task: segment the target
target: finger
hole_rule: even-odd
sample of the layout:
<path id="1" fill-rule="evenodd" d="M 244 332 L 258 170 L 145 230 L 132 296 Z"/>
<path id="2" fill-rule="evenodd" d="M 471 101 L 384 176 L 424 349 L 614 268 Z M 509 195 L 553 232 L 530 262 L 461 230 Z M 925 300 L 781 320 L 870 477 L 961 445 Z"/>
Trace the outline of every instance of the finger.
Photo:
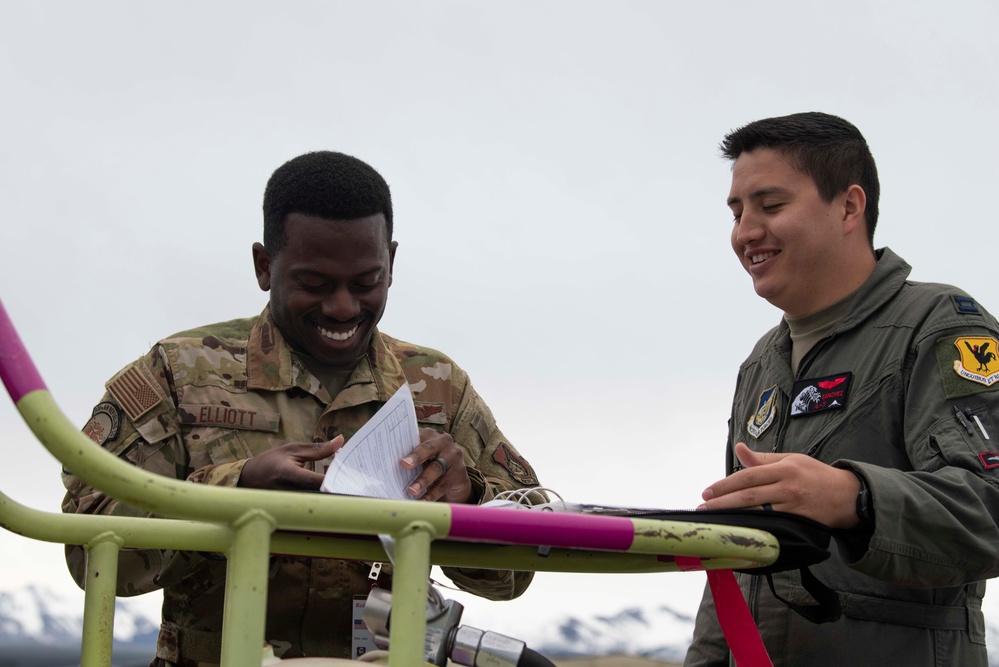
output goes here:
<path id="1" fill-rule="evenodd" d="M 735 445 L 734 452 L 739 461 L 745 468 L 749 468 L 764 464 L 764 461 L 762 457 L 752 450 L 743 442 L 740 442 Z"/>
<path id="2" fill-rule="evenodd" d="M 788 457 L 794 455 L 789 453 L 763 452 L 758 452 L 751 450 L 744 442 L 740 442 L 735 445 L 734 451 L 737 457 L 744 467 L 748 468 L 762 465 L 766 465 L 778 462 Z"/>
<path id="3" fill-rule="evenodd" d="M 439 457 L 423 462 L 423 470 L 407 489 L 408 494 L 417 497 L 423 490 L 429 490 L 447 474 L 447 463 Z M 405 465 L 405 458 L 402 463 Z"/>
<path id="4" fill-rule="evenodd" d="M 432 461 L 439 455 L 437 447 L 428 441 L 421 443 L 401 460 L 403 467 L 407 469 L 411 469 L 421 464 L 425 465 Z"/>
<path id="5" fill-rule="evenodd" d="M 702 494 L 702 499 L 708 500 L 740 494 L 745 497 L 758 494 L 762 488 L 772 485 L 780 480 L 780 471 L 772 466 L 759 464 L 752 467 L 747 467 L 728 476 L 710 485 Z M 754 502 L 750 505 L 762 504 Z"/>
<path id="6" fill-rule="evenodd" d="M 332 456 L 344 446 L 344 440 L 342 435 L 338 435 L 332 440 L 325 442 L 315 443 L 310 447 L 305 447 L 300 454 L 301 459 L 307 461 L 318 461 Z"/>

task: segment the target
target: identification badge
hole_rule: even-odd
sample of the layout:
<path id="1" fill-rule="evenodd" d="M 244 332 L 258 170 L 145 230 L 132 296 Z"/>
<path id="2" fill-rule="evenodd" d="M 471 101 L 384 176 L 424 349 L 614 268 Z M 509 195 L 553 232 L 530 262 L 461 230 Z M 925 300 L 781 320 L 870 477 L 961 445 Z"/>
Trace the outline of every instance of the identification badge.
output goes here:
<path id="1" fill-rule="evenodd" d="M 363 620 L 363 614 L 366 602 L 367 596 L 353 596 L 351 658 L 357 661 L 362 656 L 368 652 L 377 650 L 372 634 L 369 631 Z"/>
<path id="2" fill-rule="evenodd" d="M 824 377 L 800 380 L 794 383 L 791 394 L 794 398 L 790 410 L 790 417 L 797 417 L 809 415 L 828 410 L 841 409 L 845 407 L 852 376 L 852 371 Z"/>

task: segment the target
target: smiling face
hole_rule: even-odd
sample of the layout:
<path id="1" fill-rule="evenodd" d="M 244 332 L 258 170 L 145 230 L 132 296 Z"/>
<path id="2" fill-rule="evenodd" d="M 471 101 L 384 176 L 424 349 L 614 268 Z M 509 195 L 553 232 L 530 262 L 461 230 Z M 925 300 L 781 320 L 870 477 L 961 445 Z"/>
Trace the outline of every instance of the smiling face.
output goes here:
<path id="1" fill-rule="evenodd" d="M 857 186 L 852 186 L 829 202 L 823 201 L 812 178 L 794 168 L 781 154 L 769 149 L 755 149 L 741 154 L 735 162 L 728 203 L 734 215 L 731 243 L 738 258 L 751 277 L 757 294 L 792 317 L 807 315 L 833 304 L 857 288 L 873 270 L 874 260 L 872 251 L 857 244 L 857 228 L 863 234 L 863 191 Z"/>
<path id="2" fill-rule="evenodd" d="M 285 338 L 292 347 L 313 357 L 333 371 L 350 371 L 367 352 L 375 329 L 385 309 L 397 244 L 388 242 L 385 217 L 381 214 L 345 221 L 335 221 L 293 212 L 287 216 L 284 224 L 285 244 L 274 257 L 259 243 L 253 245 L 253 258 L 259 286 L 269 292 L 272 317 Z"/>

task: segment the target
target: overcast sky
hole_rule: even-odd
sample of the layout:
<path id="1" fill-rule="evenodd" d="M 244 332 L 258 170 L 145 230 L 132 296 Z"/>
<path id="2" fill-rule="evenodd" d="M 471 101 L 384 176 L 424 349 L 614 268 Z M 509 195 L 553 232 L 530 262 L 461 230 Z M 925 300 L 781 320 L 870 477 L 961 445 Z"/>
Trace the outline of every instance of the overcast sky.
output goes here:
<path id="1" fill-rule="evenodd" d="M 729 166 L 717 153 L 724 133 L 757 118 L 811 110 L 835 113 L 855 122 L 870 142 L 882 176 L 882 203 L 876 245 L 888 245 L 914 265 L 914 279 L 958 283 L 996 313 L 995 187 L 999 179 L 997 3 L 984 1 L 776 2 L 531 1 L 472 2 L 6 2 L 0 7 L 0 249 L 0 296 L 59 405 L 82 427 L 112 374 L 164 336 L 195 325 L 258 314 L 267 300 L 254 280 L 249 246 L 261 237 L 260 201 L 267 177 L 285 160 L 312 149 L 351 152 L 379 170 L 392 186 L 399 251 L 382 331 L 444 351 L 468 372 L 507 436 L 534 465 L 543 483 L 572 501 L 664 507 L 696 507 L 701 490 L 723 473 L 723 443 L 737 365 L 781 314 L 757 297 L 729 247 Z M 613 611 L 630 602 L 663 601 L 692 610 L 703 574 L 622 576 L 541 575 L 521 601 L 497 606 L 467 602 L 466 622 L 483 628 L 483 616 L 524 617 L 542 610 Z M 56 511 L 63 493 L 57 462 L 35 441 L 10 403 L 0 401 L 1 489 L 20 503 Z M 70 586 L 59 548 L 0 531 L 0 590 L 31 582 Z"/>

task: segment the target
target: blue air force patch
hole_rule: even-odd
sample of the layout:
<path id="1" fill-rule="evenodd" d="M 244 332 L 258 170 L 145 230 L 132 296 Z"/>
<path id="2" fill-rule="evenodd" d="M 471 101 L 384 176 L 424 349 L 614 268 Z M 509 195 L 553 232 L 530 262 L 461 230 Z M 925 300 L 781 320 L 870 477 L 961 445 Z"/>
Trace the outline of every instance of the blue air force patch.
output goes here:
<path id="1" fill-rule="evenodd" d="M 776 407 L 777 385 L 775 384 L 760 395 L 759 403 L 756 411 L 752 417 L 747 423 L 747 431 L 755 438 L 759 438 L 773 423 L 776 413 Z"/>
<path id="2" fill-rule="evenodd" d="M 999 369 L 994 370 L 989 367 L 996 362 L 999 345 L 999 341 L 992 337 L 960 337 L 953 342 L 960 354 L 960 358 L 954 362 L 953 368 L 956 374 L 965 379 L 987 386 L 991 386 L 999 380 Z"/>

